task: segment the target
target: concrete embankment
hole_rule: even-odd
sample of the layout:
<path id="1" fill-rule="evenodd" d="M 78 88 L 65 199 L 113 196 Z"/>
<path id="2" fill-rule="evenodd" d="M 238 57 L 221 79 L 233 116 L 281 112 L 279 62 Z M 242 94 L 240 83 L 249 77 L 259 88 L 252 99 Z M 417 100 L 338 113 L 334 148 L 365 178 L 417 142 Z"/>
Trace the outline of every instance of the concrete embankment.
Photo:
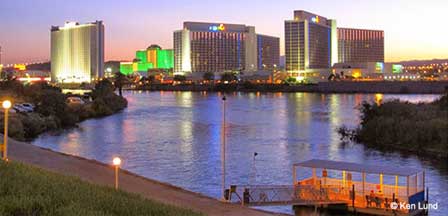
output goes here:
<path id="1" fill-rule="evenodd" d="M 161 85 L 157 84 L 133 88 L 129 90 L 166 91 L 230 91 L 253 92 L 306 92 L 329 93 L 380 93 L 403 94 L 443 94 L 448 88 L 448 81 L 402 81 L 398 82 L 372 81 L 368 82 L 326 82 L 310 85 L 291 85 L 293 86 L 277 84 L 245 84 L 213 85 Z"/>
<path id="2" fill-rule="evenodd" d="M 143 197 L 164 203 L 189 209 L 209 215 L 243 215 L 247 216 L 256 215 L 280 215 L 276 214 L 257 210 L 234 204 L 224 203 L 212 198 L 171 185 L 142 177 L 124 170 L 119 174 L 120 185 L 120 189 L 127 192 L 139 194 Z M 95 184 L 113 187 L 114 183 L 114 170 L 111 166 L 99 162 L 78 157 L 64 154 L 41 148 L 27 143 L 20 142 L 10 139 L 9 142 L 9 155 L 10 159 L 16 161 L 35 166 L 51 171 L 65 175 L 75 176 Z"/>

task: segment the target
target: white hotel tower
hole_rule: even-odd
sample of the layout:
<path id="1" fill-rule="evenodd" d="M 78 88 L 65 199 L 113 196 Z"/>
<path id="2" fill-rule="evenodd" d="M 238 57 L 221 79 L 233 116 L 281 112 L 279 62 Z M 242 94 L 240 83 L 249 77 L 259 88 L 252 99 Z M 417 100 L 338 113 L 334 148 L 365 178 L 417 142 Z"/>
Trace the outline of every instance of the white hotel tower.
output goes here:
<path id="1" fill-rule="evenodd" d="M 51 81 L 57 83 L 89 83 L 96 79 L 103 77 L 104 51 L 104 26 L 101 20 L 96 22 L 84 24 L 80 24 L 76 22 L 66 22 L 64 27 L 52 26 L 51 31 Z"/>

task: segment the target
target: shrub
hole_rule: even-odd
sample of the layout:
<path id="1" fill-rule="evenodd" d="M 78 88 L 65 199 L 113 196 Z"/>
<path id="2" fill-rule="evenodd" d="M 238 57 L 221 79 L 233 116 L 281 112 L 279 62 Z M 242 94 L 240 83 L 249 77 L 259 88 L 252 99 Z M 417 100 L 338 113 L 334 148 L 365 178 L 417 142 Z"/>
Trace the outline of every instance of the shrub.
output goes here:
<path id="1" fill-rule="evenodd" d="M 431 103 L 424 103 L 414 104 L 407 102 L 402 102 L 397 100 L 389 101 L 379 105 L 375 104 L 363 103 L 360 108 L 361 114 L 361 122 L 359 127 L 353 130 L 349 130 L 343 126 L 337 130 L 342 139 L 350 139 L 374 148 L 393 150 L 400 150 L 437 156 L 448 157 L 448 136 L 446 132 L 448 128 L 447 94 L 438 100 Z"/>

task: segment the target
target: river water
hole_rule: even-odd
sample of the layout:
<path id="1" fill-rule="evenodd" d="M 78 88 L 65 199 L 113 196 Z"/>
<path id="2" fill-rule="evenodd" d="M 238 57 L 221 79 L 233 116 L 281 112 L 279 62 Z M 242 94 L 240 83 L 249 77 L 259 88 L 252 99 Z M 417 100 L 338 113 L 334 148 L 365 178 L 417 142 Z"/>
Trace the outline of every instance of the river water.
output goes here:
<path id="1" fill-rule="evenodd" d="M 230 93 L 226 95 L 227 143 L 227 184 L 292 184 L 292 164 L 313 158 L 395 166 L 405 169 L 426 169 L 426 183 L 430 190 L 430 203 L 438 203 L 438 210 L 431 211 L 430 215 L 445 215 L 448 210 L 448 172 L 445 160 L 436 162 L 425 159 L 393 153 L 383 153 L 365 148 L 358 144 L 342 144 L 335 130 L 343 124 L 354 128 L 359 122 L 359 113 L 356 108 L 364 101 L 372 102 L 396 98 L 413 102 L 427 102 L 436 99 L 437 95 L 332 94 L 306 93 Z M 127 109 L 118 114 L 103 118 L 84 121 L 76 128 L 57 133 L 47 133 L 34 140 L 32 144 L 62 152 L 109 163 L 114 156 L 120 156 L 123 161 L 123 168 L 143 176 L 172 184 L 213 197 L 221 197 L 221 141 L 222 109 L 221 94 L 201 92 L 151 92 L 129 91 L 124 94 L 130 104 Z M 267 207 L 263 209 L 293 214 L 290 206 L 284 207 Z M 254 161 L 254 152 L 258 153 Z"/>

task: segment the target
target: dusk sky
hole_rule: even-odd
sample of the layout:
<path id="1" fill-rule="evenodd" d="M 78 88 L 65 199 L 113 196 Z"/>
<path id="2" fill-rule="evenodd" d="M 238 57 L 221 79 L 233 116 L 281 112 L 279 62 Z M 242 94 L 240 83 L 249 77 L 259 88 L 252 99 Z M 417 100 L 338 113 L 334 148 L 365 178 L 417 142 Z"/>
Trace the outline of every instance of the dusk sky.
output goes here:
<path id="1" fill-rule="evenodd" d="M 419 59 L 448 58 L 448 34 L 447 19 L 448 0 L 371 0 L 367 1 L 351 0 L 315 0 L 311 1 L 293 0 L 218 0 L 129 0 L 125 1 L 87 0 L 0 0 L 0 45 L 3 51 L 2 64 L 50 60 L 50 26 L 55 25 L 63 25 L 65 21 L 91 22 L 97 20 L 104 20 L 106 35 L 106 60 L 129 60 L 133 58 L 135 50 L 145 48 L 151 44 L 158 44 L 165 48 L 173 48 L 173 30 L 181 29 L 184 21 L 218 22 L 243 24 L 255 26 L 258 33 L 281 37 L 281 55 L 284 55 L 284 21 L 292 19 L 294 10 L 306 10 L 328 18 L 336 18 L 338 27 L 348 27 L 385 30 L 385 53 L 386 61 L 393 61 Z"/>

